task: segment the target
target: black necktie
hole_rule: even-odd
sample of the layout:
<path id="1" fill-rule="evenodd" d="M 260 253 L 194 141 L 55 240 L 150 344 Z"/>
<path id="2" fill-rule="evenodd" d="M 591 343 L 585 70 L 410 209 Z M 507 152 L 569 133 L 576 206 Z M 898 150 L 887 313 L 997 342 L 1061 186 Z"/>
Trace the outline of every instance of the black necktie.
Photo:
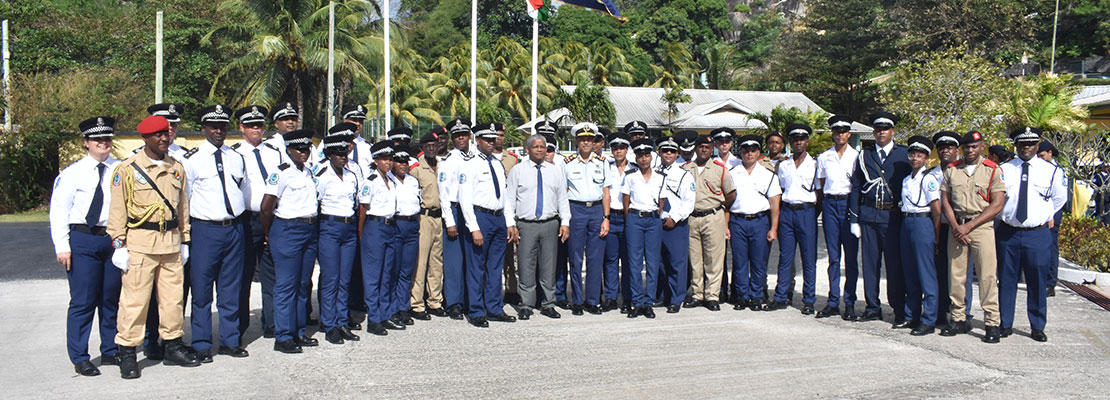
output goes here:
<path id="1" fill-rule="evenodd" d="M 357 140 L 356 142 L 352 142 L 352 148 L 353 146 L 352 154 L 352 158 L 353 160 L 357 165 L 358 161 L 358 155 L 357 148 L 358 150 Z"/>
<path id="2" fill-rule="evenodd" d="M 253 152 L 255 156 L 263 181 L 269 176 L 265 168 L 260 155 L 260 150 L 256 148 Z"/>
<path id="3" fill-rule="evenodd" d="M 491 161 L 495 158 L 490 154 L 487 158 L 487 162 L 488 162 L 494 186 L 496 198 L 500 200 L 500 191 L 499 182 L 497 177 L 497 173 Z"/>
<path id="4" fill-rule="evenodd" d="M 90 230 L 95 227 L 96 227 L 99 222 L 103 204 L 103 192 L 101 184 L 106 167 L 102 162 L 97 165 L 98 171 L 98 178 L 92 201 L 86 216 L 86 222 Z"/>
<path id="5" fill-rule="evenodd" d="M 233 217 L 235 216 L 226 190 L 226 179 L 224 175 L 224 169 L 222 161 L 222 151 L 218 148 L 214 154 L 214 156 L 218 173 L 221 183 L 221 190 L 223 194 L 225 206 L 227 212 L 229 216 Z"/>
<path id="6" fill-rule="evenodd" d="M 885 163 L 885 159 L 887 155 L 886 151 L 884 149 L 880 149 L 879 152 L 879 157 L 880 163 Z"/>
<path id="7" fill-rule="evenodd" d="M 1022 167 L 1021 181 L 1020 182 L 1018 203 L 1016 213 L 1016 217 L 1019 222 L 1024 222 L 1027 218 L 1027 209 L 1028 207 L 1027 200 L 1029 169 L 1030 164 L 1027 162 L 1023 162 Z"/>

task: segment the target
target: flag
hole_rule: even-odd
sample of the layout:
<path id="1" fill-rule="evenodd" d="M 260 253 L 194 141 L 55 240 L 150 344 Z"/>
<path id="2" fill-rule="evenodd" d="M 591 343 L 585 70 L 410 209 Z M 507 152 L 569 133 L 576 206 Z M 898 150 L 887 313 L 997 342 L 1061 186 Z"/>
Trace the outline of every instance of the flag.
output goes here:
<path id="1" fill-rule="evenodd" d="M 622 23 L 626 22 L 628 18 L 621 17 L 617 7 L 612 0 L 555 0 L 562 3 L 575 6 L 592 9 L 615 18 Z"/>
<path id="2" fill-rule="evenodd" d="M 546 20 L 549 14 L 550 6 L 544 4 L 544 0 L 526 0 L 527 4 L 528 15 L 541 21 Z"/>

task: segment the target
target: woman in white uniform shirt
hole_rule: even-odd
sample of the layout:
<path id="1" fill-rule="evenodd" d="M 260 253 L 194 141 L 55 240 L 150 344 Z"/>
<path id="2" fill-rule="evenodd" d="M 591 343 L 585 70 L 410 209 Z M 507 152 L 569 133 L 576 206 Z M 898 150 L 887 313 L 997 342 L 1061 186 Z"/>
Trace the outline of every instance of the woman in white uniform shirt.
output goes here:
<path id="1" fill-rule="evenodd" d="M 319 285 L 320 297 L 320 320 L 327 333 L 325 339 L 332 344 L 342 344 L 345 340 L 356 341 L 361 339 L 348 328 L 348 293 L 358 245 L 356 212 L 358 207 L 357 195 L 362 179 L 359 168 L 349 164 L 349 145 L 354 136 L 353 131 L 342 131 L 324 137 L 321 148 L 326 158 L 326 163 L 319 166 L 315 175 L 317 193 L 320 205 L 319 250 L 318 257 L 320 265 Z"/>

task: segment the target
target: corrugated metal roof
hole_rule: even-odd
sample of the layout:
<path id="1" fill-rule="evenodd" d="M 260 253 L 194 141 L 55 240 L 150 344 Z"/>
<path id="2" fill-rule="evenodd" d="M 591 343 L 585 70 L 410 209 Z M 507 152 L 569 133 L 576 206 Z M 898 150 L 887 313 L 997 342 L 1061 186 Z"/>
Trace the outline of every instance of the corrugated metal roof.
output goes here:
<path id="1" fill-rule="evenodd" d="M 1072 103 L 1079 104 L 1089 104 L 1093 102 L 1088 99 L 1097 96 L 1104 97 L 1110 93 L 1110 85 L 1094 85 L 1090 86 L 1084 86 L 1074 98 Z"/>

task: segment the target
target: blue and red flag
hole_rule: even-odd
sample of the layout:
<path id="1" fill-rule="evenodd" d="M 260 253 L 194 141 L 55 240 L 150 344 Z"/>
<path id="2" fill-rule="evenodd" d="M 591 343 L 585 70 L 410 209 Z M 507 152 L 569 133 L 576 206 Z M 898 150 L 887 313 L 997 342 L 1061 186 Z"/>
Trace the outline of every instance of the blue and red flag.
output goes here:
<path id="1" fill-rule="evenodd" d="M 561 3 L 595 10 L 615 18 L 621 22 L 627 22 L 626 18 L 620 16 L 620 13 L 617 7 L 612 0 L 555 0 Z"/>

